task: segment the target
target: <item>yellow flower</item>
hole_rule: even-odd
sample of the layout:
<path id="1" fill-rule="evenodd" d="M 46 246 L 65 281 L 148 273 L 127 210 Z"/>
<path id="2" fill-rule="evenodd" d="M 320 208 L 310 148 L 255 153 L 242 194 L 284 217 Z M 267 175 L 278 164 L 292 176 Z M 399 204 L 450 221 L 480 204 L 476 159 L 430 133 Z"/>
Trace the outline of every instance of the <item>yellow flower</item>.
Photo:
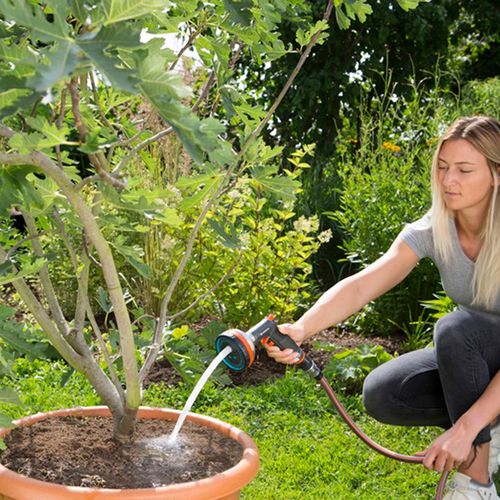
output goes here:
<path id="1" fill-rule="evenodd" d="M 386 141 L 382 144 L 382 148 L 394 152 L 392 153 L 397 153 L 401 151 L 401 148 L 398 146 L 390 142 Z"/>

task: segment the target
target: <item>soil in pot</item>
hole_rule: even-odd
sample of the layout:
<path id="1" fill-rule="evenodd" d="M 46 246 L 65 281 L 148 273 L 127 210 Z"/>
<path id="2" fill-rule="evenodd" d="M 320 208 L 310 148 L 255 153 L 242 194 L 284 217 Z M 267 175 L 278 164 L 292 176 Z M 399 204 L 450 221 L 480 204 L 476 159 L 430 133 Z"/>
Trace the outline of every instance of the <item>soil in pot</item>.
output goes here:
<path id="1" fill-rule="evenodd" d="M 239 462 L 242 457 L 242 448 L 240 444 L 212 429 L 186 422 L 175 447 L 167 446 L 167 439 L 174 426 L 174 421 L 144 419 L 137 422 L 136 440 L 133 444 L 119 445 L 112 438 L 111 418 L 101 417 L 64 417 L 44 419 L 30 426 L 14 428 L 4 439 L 7 449 L 0 454 L 0 462 L 11 470 L 32 478 L 72 486 L 111 488 L 148 488 L 202 479 L 227 470 Z"/>

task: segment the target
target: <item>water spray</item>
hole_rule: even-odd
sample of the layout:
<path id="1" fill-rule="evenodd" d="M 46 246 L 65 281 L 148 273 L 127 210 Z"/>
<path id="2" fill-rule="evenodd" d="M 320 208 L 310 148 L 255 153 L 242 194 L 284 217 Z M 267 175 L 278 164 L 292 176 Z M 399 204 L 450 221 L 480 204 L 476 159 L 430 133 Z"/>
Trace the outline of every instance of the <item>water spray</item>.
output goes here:
<path id="1" fill-rule="evenodd" d="M 298 360 L 295 365 L 302 369 L 318 382 L 328 396 L 331 402 L 344 420 L 359 438 L 372 448 L 383 455 L 396 460 L 409 463 L 423 463 L 424 454 L 405 455 L 390 450 L 376 443 L 362 431 L 347 413 L 330 385 L 315 362 L 305 354 L 301 347 L 297 345 L 293 339 L 279 331 L 274 315 L 269 315 L 246 332 L 236 329 L 227 330 L 219 335 L 216 340 L 216 349 L 219 353 L 230 346 L 231 352 L 222 360 L 232 371 L 243 371 L 252 365 L 258 347 L 266 345 L 275 345 L 282 349 L 291 349 L 297 354 Z M 436 491 L 436 500 L 441 500 L 448 475 L 448 472 L 443 472 Z"/>

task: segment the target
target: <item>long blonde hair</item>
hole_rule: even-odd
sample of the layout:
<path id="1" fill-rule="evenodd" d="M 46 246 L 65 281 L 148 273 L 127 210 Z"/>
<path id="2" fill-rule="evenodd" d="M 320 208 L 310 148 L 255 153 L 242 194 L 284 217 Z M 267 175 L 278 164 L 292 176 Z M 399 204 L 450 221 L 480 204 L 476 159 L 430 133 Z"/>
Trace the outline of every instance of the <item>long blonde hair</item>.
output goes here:
<path id="1" fill-rule="evenodd" d="M 432 205 L 431 212 L 431 221 L 435 247 L 438 254 L 445 261 L 450 261 L 452 250 L 452 242 L 450 228 L 450 219 L 454 218 L 454 213 L 446 207 L 441 189 L 438 180 L 438 158 L 445 141 L 463 139 L 467 141 L 486 158 L 493 180 L 498 179 L 498 168 L 500 168 L 500 122 L 494 118 L 483 116 L 461 118 L 454 122 L 440 139 L 433 158 L 431 174 Z M 492 194 L 482 231 L 483 244 L 476 261 L 473 279 L 473 303 L 487 309 L 492 309 L 500 289 L 500 207 L 498 182 L 494 182 Z"/>

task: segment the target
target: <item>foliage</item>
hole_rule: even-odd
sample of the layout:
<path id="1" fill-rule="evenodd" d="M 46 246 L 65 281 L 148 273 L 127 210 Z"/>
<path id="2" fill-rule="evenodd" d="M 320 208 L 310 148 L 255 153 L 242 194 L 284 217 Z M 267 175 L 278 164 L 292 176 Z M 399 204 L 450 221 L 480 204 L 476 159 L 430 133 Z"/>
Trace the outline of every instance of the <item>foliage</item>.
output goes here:
<path id="1" fill-rule="evenodd" d="M 433 326 L 433 322 L 429 320 L 424 310 L 422 310 L 416 320 L 413 319 L 410 314 L 408 322 L 401 325 L 398 325 L 390 320 L 388 321 L 401 329 L 406 338 L 406 342 L 403 345 L 403 350 L 407 352 L 427 347 L 432 344 Z"/>
<path id="2" fill-rule="evenodd" d="M 196 333 L 186 325 L 183 325 L 167 332 L 165 347 L 163 353 L 163 357 L 168 360 L 171 365 L 176 368 L 186 383 L 193 384 L 197 379 L 206 369 L 208 365 L 216 355 L 215 344 L 215 340 L 218 335 L 227 329 L 227 326 L 223 323 L 212 321 L 202 328 L 200 332 Z M 221 385 L 227 385 L 231 383 L 230 379 L 222 363 L 212 374 L 211 379 Z"/>
<path id="3" fill-rule="evenodd" d="M 435 143 L 445 127 L 466 110 L 476 109 L 477 114 L 491 110 L 491 99 L 498 90 L 498 82 L 475 83 L 465 87 L 461 96 L 454 96 L 440 89 L 438 77 L 433 91 L 427 91 L 417 82 L 410 82 L 413 92 L 413 98 L 392 100 L 392 88 L 388 81 L 385 97 L 364 102 L 361 110 L 362 120 L 357 139 L 353 130 L 346 127 L 339 138 L 338 149 L 342 154 L 342 163 L 332 165 L 332 169 L 339 173 L 343 185 L 340 197 L 340 210 L 331 215 L 346 233 L 343 248 L 349 261 L 360 269 L 377 260 L 389 247 L 406 223 L 410 223 L 422 216 L 430 207 L 429 172 Z M 412 329 L 427 318 L 421 316 L 420 301 L 430 299 L 435 290 L 440 288 L 437 269 L 425 258 L 402 284 L 369 305 L 353 320 L 352 325 L 361 330 L 381 333 L 388 332 L 387 320 L 399 326 L 411 336 Z M 413 322 L 413 318 L 419 318 L 413 326 L 405 326 Z M 364 92 L 371 92 L 369 86 Z"/>
<path id="4" fill-rule="evenodd" d="M 53 359 L 58 354 L 49 343 L 41 331 L 26 323 L 21 323 L 14 318 L 15 313 L 15 309 L 0 303 L 0 374 L 11 372 L 13 362 L 20 356 L 25 356 L 31 360 L 39 358 Z"/>
<path id="5" fill-rule="evenodd" d="M 303 143 L 316 143 L 316 154 L 303 180 L 304 189 L 300 201 L 298 213 L 308 216 L 339 209 L 339 201 L 337 192 L 342 186 L 335 169 L 326 167 L 335 153 L 338 135 L 347 135 L 341 131 L 346 126 L 342 116 L 347 117 L 349 133 L 354 141 L 363 118 L 360 113 L 361 100 L 381 99 L 386 90 L 384 81 L 375 76 L 389 69 L 392 73 L 393 98 L 412 99 L 412 87 L 407 85 L 408 75 L 414 75 L 416 81 L 431 91 L 434 87 L 433 78 L 428 76 L 438 70 L 442 72 L 441 87 L 458 93 L 460 83 L 499 75 L 500 22 L 498 4 L 493 0 L 432 0 L 409 12 L 403 11 L 395 1 L 378 2 L 365 22 L 352 19 L 349 31 L 338 30 L 338 23 L 331 23 L 328 38 L 323 45 L 317 47 L 297 80 L 297 91 L 286 96 L 275 117 L 276 126 L 265 136 L 267 144 L 284 144 L 285 157 Z M 239 70 L 256 90 L 255 101 L 259 103 L 270 103 L 279 92 L 294 62 L 293 56 L 287 55 L 267 65 L 254 64 L 249 59 L 242 57 Z M 345 262 L 336 262 L 344 256 L 337 244 L 345 235 L 337 223 L 326 217 L 320 217 L 320 230 L 331 229 L 334 236 L 330 245 L 324 245 L 313 258 L 314 274 L 324 290 L 350 273 L 351 269 Z M 283 21 L 283 40 L 293 42 L 297 24 L 318 15 L 319 3 L 311 1 L 297 19 Z M 362 93 L 363 87 L 371 84 L 369 92 Z"/>
<path id="6" fill-rule="evenodd" d="M 217 277 L 231 270 L 223 284 L 216 289 L 206 306 L 215 308 L 214 312 L 231 324 L 247 328 L 272 311 L 280 318 L 293 318 L 313 300 L 315 293 L 309 277 L 311 270 L 310 260 L 321 244 L 329 240 L 329 232 L 318 233 L 318 217 L 297 217 L 294 208 L 295 195 L 300 191 L 300 179 L 302 171 L 308 168 L 306 153 L 313 154 L 313 148 L 307 147 L 293 155 L 282 179 L 268 176 L 267 171 L 277 171 L 277 166 L 256 166 L 248 176 L 242 176 L 221 200 L 216 213 L 209 214 L 209 226 L 200 234 L 199 251 L 204 257 L 198 261 L 200 265 L 193 270 L 201 289 L 213 286 Z"/>
<path id="7" fill-rule="evenodd" d="M 346 127 L 339 139 L 338 151 L 342 154 L 342 164 L 332 166 L 339 174 L 342 181 L 339 210 L 331 215 L 345 231 L 343 246 L 348 260 L 356 266 L 364 267 L 378 259 L 389 247 L 404 225 L 413 221 L 424 215 L 430 205 L 429 172 L 434 143 L 441 127 L 447 120 L 438 85 L 433 93 L 428 93 L 416 83 L 412 84 L 414 91 L 413 98 L 407 101 L 400 99 L 391 103 L 392 88 L 388 80 L 385 98 L 365 101 L 361 111 L 362 115 L 361 127 L 357 139 L 353 139 Z M 402 285 L 371 304 L 356 318 L 354 324 L 357 328 L 368 331 L 387 332 L 387 318 L 398 324 L 404 323 L 407 316 L 418 317 L 419 299 L 430 297 L 436 286 L 438 279 L 437 272 L 429 262 L 423 260 Z"/>
<path id="8" fill-rule="evenodd" d="M 53 0 L 43 2 L 0 0 L 0 44 L 2 53 L 0 98 L 1 136 L 0 165 L 1 217 L 20 212 L 25 225 L 20 230 L 2 227 L 0 252 L 2 284 L 11 282 L 50 340 L 73 369 L 83 371 L 113 413 L 116 438 L 125 441 L 131 437 L 135 415 L 141 400 L 141 384 L 163 344 L 167 321 L 174 319 L 172 298 L 192 255 L 196 239 L 208 212 L 214 213 L 218 200 L 227 188 L 245 174 L 259 181 L 265 193 L 277 190 L 284 196 L 297 185 L 268 165 L 273 155 L 259 137 L 282 98 L 267 110 L 248 104 L 248 89 L 239 89 L 233 72 L 235 60 L 243 50 L 262 63 L 281 57 L 293 50 L 282 42 L 278 28 L 283 16 L 292 16 L 304 6 L 300 0 L 250 5 L 220 0 L 203 5 L 194 0 L 177 3 L 119 0 L 110 2 Z M 144 249 L 137 241 L 157 223 L 181 234 L 177 262 L 172 262 L 170 279 L 151 327 L 134 313 L 143 305 L 131 295 L 130 271 L 144 279 L 151 278 L 151 269 L 144 261 Z M 171 176 L 171 184 L 145 188 L 135 165 L 156 159 L 147 155 L 147 147 L 163 136 L 175 133 L 190 158 L 190 175 Z M 300 51 L 295 76 L 315 43 L 324 43 L 331 2 L 321 22 L 301 23 L 298 46 Z M 186 49 L 196 50 L 201 68 L 197 73 L 191 88 L 179 67 Z M 73 306 L 62 309 L 58 288 L 66 272 L 72 272 Z M 182 39 L 183 47 L 176 52 L 154 36 L 170 32 Z M 147 114 L 153 111 L 162 119 L 162 130 L 156 134 L 148 126 Z M 93 311 L 97 302 L 104 311 L 104 319 Z M 61 259 L 71 266 L 61 267 Z M 344 2 L 335 2 L 338 10 Z"/>
<path id="9" fill-rule="evenodd" d="M 434 299 L 422 301 L 422 305 L 426 310 L 432 311 L 430 315 L 432 319 L 437 320 L 443 316 L 455 310 L 457 306 L 453 300 L 449 297 L 448 297 L 444 291 L 433 294 Z"/>
<path id="10" fill-rule="evenodd" d="M 376 367 L 392 359 L 392 356 L 379 345 L 375 346 L 367 344 L 364 344 L 353 349 L 347 349 L 333 355 L 324 368 L 323 372 L 337 390 L 342 390 L 350 394 L 358 393 L 361 391 L 364 378 Z"/>

